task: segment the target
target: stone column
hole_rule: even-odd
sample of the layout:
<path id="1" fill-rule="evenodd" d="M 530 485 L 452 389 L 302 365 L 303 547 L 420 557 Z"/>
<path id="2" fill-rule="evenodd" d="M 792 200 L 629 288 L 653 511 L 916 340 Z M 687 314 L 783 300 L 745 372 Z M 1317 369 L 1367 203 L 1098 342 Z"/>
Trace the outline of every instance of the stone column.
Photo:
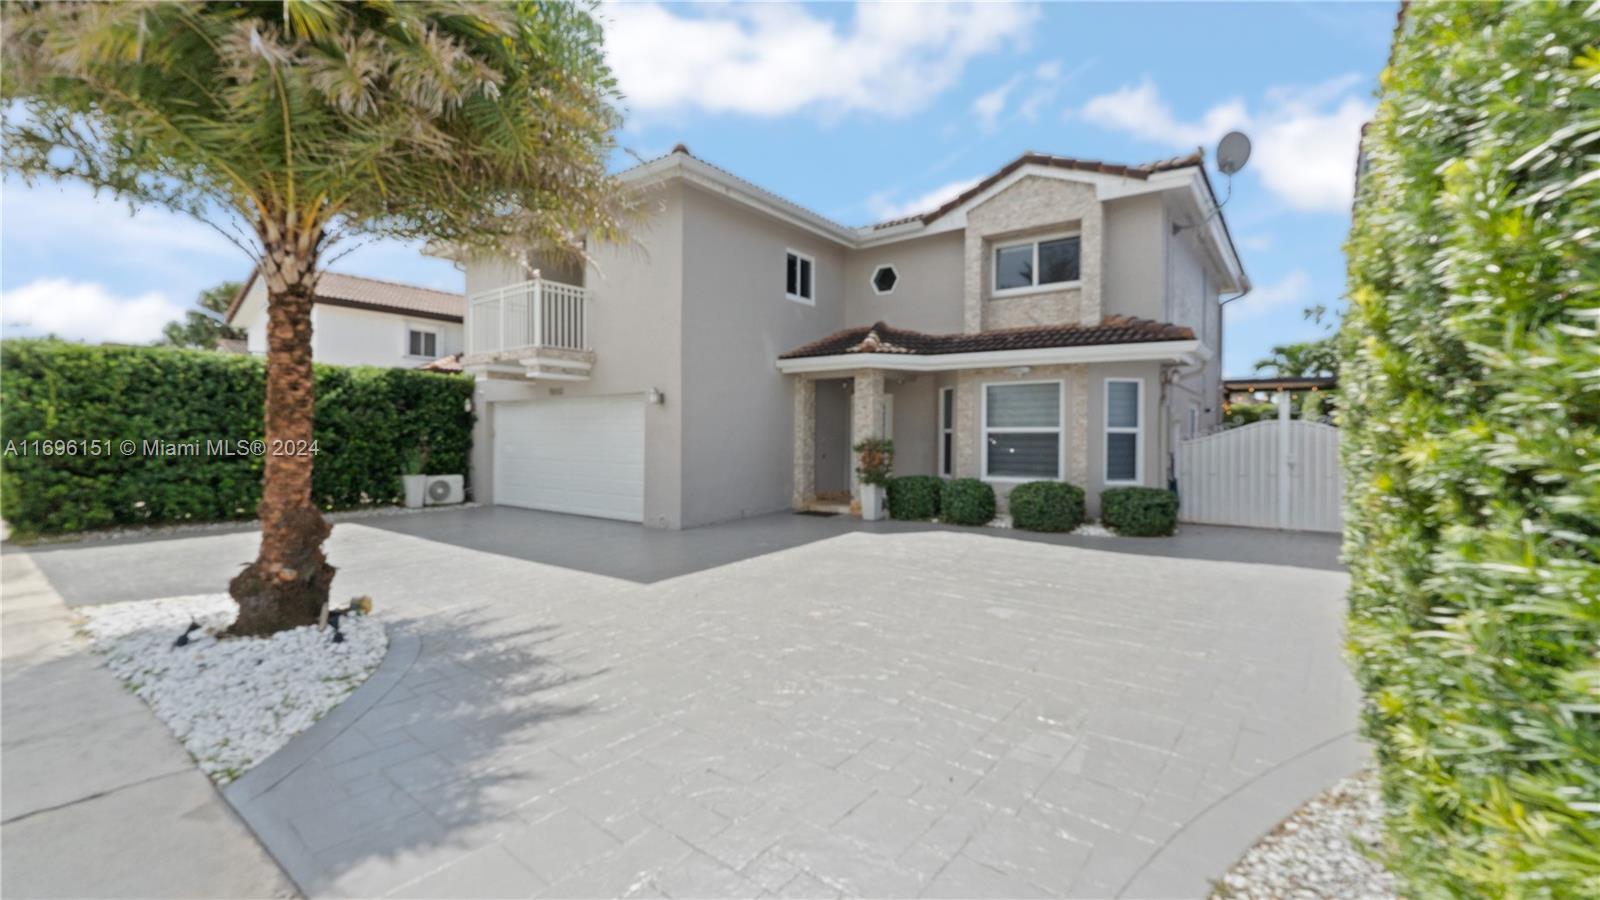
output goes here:
<path id="1" fill-rule="evenodd" d="M 867 437 L 882 437 L 881 421 L 885 384 L 884 371 L 875 369 L 857 370 L 853 377 L 852 410 L 852 444 L 849 453 L 851 476 L 852 496 L 859 499 L 859 484 L 855 472 L 857 456 L 852 446 Z"/>
<path id="2" fill-rule="evenodd" d="M 802 508 L 815 494 L 815 381 L 803 375 L 795 375 L 793 379 L 794 416 L 794 446 L 792 506 L 797 509 Z"/>
<path id="3" fill-rule="evenodd" d="M 1067 481 L 1087 490 L 1089 479 L 1089 455 L 1091 432 L 1089 413 L 1089 385 L 1088 366 L 1078 365 L 1070 368 L 1067 382 L 1069 394 L 1068 405 L 1070 416 L 1067 424 L 1069 445 Z"/>

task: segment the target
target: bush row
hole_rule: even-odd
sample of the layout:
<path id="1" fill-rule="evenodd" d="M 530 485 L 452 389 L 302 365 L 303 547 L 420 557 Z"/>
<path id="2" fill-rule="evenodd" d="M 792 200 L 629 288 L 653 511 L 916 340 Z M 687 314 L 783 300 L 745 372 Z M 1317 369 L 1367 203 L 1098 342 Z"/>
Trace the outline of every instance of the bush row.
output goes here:
<path id="1" fill-rule="evenodd" d="M 252 518 L 260 497 L 263 457 L 249 453 L 248 442 L 263 439 L 264 363 L 253 357 L 172 348 L 89 346 L 49 340 L 6 340 L 0 346 L 0 513 L 20 536 L 63 533 L 113 526 Z M 429 474 L 466 473 L 471 445 L 470 378 L 389 368 L 316 366 L 314 498 L 326 510 L 398 502 L 403 455 L 421 445 L 427 446 Z M 133 441 L 133 452 L 124 452 L 123 441 Z"/>
<path id="2" fill-rule="evenodd" d="M 1419 897 L 1600 897 L 1600 426 L 1600 179 L 1595 178 L 1600 9 L 1589 3 L 1413 4 L 1406 6 L 1364 146 L 1364 168 L 1347 249 L 1349 306 L 1341 335 L 1341 406 L 1346 495 L 1344 555 L 1351 574 L 1349 644 L 1364 693 L 1366 733 L 1374 742 L 1388 812 L 1389 865 L 1402 880 L 1401 895 Z"/>
<path id="3" fill-rule="evenodd" d="M 990 484 L 971 478 L 946 480 L 932 476 L 914 475 L 891 478 L 888 484 L 888 508 L 891 518 L 906 520 L 940 519 L 953 524 L 982 525 L 994 518 L 997 500 Z M 1079 486 L 1057 481 L 1037 481 L 1016 485 L 1009 494 L 1008 503 L 1015 528 L 1044 532 L 1066 532 L 1075 529 L 1085 521 L 1085 492 Z M 1109 488 L 1101 493 L 1102 519 L 1106 526 L 1120 534 L 1139 536 L 1171 535 L 1177 528 L 1177 496 L 1169 490 L 1140 487 Z"/>

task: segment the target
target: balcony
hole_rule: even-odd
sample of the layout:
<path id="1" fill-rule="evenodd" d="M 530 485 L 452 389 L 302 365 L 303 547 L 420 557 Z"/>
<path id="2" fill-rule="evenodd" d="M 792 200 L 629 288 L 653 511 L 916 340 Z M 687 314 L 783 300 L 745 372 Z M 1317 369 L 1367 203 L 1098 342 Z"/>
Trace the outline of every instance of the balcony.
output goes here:
<path id="1" fill-rule="evenodd" d="M 588 341 L 588 293 L 586 288 L 543 279 L 536 271 L 532 280 L 473 295 L 468 302 L 466 350 L 462 365 L 469 371 L 489 375 L 525 377 L 546 380 L 579 381 L 588 379 L 594 356 Z"/>

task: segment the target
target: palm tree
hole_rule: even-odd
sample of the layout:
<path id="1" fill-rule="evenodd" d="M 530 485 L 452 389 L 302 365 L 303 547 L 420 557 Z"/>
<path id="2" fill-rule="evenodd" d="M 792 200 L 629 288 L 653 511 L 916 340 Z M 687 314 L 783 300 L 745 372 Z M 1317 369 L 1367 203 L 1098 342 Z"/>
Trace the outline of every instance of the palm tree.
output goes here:
<path id="1" fill-rule="evenodd" d="M 562 3 L 517 3 L 283 0 L 275 2 L 9 4 L 0 74 L 5 166 L 27 178 L 76 179 L 132 203 L 185 212 L 211 225 L 253 257 L 268 289 L 265 464 L 259 556 L 229 584 L 240 609 L 235 634 L 263 634 L 314 622 L 324 607 L 334 572 L 321 547 L 331 528 L 311 500 L 313 393 L 310 313 L 315 282 L 334 251 L 376 236 L 435 241 L 468 252 L 489 251 L 521 256 L 534 247 L 580 253 L 583 238 L 617 238 L 625 210 L 606 166 L 618 120 L 615 83 L 604 60 L 600 29 L 589 8 Z"/>

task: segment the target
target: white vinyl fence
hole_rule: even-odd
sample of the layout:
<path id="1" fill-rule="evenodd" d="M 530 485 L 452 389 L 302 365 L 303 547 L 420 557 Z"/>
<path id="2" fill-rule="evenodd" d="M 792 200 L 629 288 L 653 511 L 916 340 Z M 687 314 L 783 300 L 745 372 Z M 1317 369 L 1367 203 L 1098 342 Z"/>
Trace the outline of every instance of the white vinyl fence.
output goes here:
<path id="1" fill-rule="evenodd" d="M 1176 457 L 1181 521 L 1199 523 L 1309 531 L 1340 532 L 1343 480 L 1339 465 L 1338 429 L 1326 424 L 1278 418 L 1179 442 Z"/>

